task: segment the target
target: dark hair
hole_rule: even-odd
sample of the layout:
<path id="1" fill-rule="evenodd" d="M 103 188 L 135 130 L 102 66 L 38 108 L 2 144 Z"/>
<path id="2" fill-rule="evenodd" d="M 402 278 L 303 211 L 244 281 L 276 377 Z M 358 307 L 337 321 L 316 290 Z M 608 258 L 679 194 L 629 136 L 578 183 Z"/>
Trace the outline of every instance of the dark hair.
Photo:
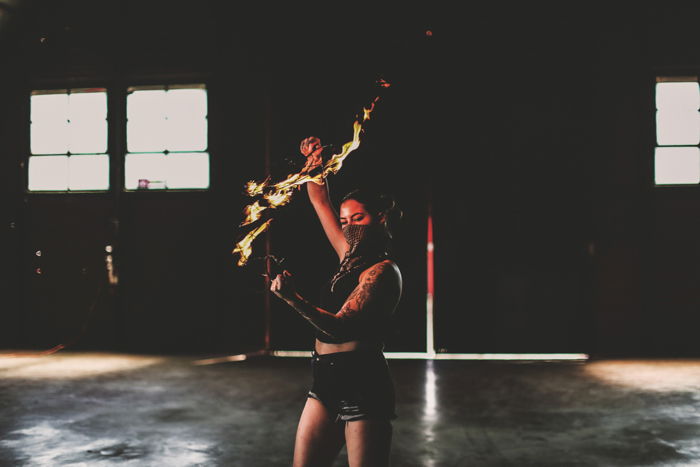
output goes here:
<path id="1" fill-rule="evenodd" d="M 388 194 L 368 189 L 359 188 L 353 190 L 345 195 L 341 200 L 341 204 L 348 200 L 353 200 L 361 203 L 370 214 L 375 218 L 383 214 L 386 220 L 387 234 L 392 238 L 392 232 L 397 222 L 402 218 L 403 214 L 397 205 L 393 196 Z"/>

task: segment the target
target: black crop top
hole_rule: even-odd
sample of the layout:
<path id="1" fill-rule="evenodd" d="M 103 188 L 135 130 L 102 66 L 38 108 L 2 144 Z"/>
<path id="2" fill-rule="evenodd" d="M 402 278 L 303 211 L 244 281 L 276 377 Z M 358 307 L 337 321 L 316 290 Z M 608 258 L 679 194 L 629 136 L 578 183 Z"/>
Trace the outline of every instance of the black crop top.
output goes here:
<path id="1" fill-rule="evenodd" d="M 321 342 L 337 344 L 355 340 L 367 341 L 383 345 L 389 326 L 389 317 L 385 315 L 380 318 L 375 314 L 363 316 L 362 312 L 353 318 L 352 325 L 348 327 L 347 332 L 342 336 L 332 337 L 316 328 L 315 337 Z M 336 282 L 332 291 L 330 280 L 321 291 L 320 304 L 322 309 L 331 313 L 338 314 L 346 300 L 353 290 L 358 286 L 360 274 L 373 265 L 372 264 L 357 268 L 340 277 Z"/>

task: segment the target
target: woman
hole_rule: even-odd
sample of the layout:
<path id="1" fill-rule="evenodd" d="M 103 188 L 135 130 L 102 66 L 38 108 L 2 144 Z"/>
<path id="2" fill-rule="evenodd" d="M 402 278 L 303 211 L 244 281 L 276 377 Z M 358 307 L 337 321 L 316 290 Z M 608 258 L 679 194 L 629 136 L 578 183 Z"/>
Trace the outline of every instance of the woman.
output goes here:
<path id="1" fill-rule="evenodd" d="M 308 195 L 329 240 L 340 260 L 340 267 L 323 291 L 320 306 L 311 304 L 297 293 L 289 272 L 277 275 L 271 283 L 271 291 L 299 312 L 316 330 L 315 349 L 312 354 L 313 383 L 300 419 L 295 440 L 294 466 L 316 466 L 331 465 L 345 442 L 349 465 L 388 466 L 392 431 L 391 420 L 395 418 L 393 384 L 383 352 L 384 340 L 394 311 L 401 295 L 402 283 L 400 271 L 394 262 L 389 259 L 386 252 L 391 236 L 389 226 L 397 211 L 391 199 L 357 190 L 346 195 L 341 204 L 339 218 L 332 207 L 326 184 L 307 183 Z M 321 164 L 322 147 L 319 138 L 309 137 L 302 141 L 300 148 L 309 169 Z"/>

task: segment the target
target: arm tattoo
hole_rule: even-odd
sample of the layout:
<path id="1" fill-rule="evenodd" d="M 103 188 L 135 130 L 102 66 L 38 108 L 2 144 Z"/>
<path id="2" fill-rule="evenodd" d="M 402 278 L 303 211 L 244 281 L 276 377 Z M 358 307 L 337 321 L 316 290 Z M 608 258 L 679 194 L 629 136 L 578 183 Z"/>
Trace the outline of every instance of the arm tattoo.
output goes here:
<path id="1" fill-rule="evenodd" d="M 371 268 L 364 279 L 353 291 L 348 297 L 345 303 L 338 314 L 343 317 L 351 317 L 356 315 L 363 311 L 367 311 L 367 307 L 382 301 L 382 294 L 388 291 L 382 289 L 382 284 L 380 281 L 381 275 L 387 268 L 386 263 L 379 263 Z"/>
<path id="2" fill-rule="evenodd" d="M 291 306 L 317 329 L 330 337 L 345 337 L 353 334 L 358 327 L 374 325 L 371 320 L 394 310 L 392 304 L 395 298 L 392 290 L 391 271 L 387 271 L 391 267 L 386 263 L 379 263 L 368 270 L 360 284 L 353 290 L 339 312 L 335 314 L 314 306 L 300 297 L 287 301 Z M 386 270 L 387 274 L 383 274 Z"/>

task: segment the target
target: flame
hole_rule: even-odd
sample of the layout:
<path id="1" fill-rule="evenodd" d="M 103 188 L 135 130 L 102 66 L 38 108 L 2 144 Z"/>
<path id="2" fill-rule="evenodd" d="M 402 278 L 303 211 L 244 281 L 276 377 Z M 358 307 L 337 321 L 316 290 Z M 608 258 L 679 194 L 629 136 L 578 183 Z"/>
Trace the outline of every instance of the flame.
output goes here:
<path id="1" fill-rule="evenodd" d="M 232 252 L 232 254 L 240 253 L 240 258 L 237 264 L 241 266 L 245 265 L 252 252 L 252 243 L 256 237 L 267 229 L 272 220 L 273 219 L 268 219 L 268 220 L 248 233 L 242 240 L 238 242 Z"/>
<path id="2" fill-rule="evenodd" d="M 246 191 L 249 196 L 254 196 L 262 194 L 264 190 L 267 186 L 269 182 L 269 177 L 260 183 L 250 180 L 246 185 Z"/>
<path id="3" fill-rule="evenodd" d="M 378 103 L 379 97 L 378 95 L 371 103 L 369 108 L 363 108 L 363 122 L 370 119 L 370 115 L 374 108 L 377 101 Z"/>
<path id="4" fill-rule="evenodd" d="M 261 182 L 249 181 L 245 187 L 245 191 L 249 197 L 261 196 L 267 205 L 262 205 L 259 199 L 244 208 L 245 219 L 239 226 L 252 224 L 261 218 L 263 211 L 285 205 L 290 202 L 295 190 L 309 181 L 318 184 L 324 184 L 324 178 L 330 174 L 336 174 L 341 168 L 346 157 L 360 146 L 360 136 L 363 130 L 363 123 L 369 119 L 380 96 L 376 96 L 368 108 L 363 108 L 362 118 L 357 117 L 353 124 L 353 135 L 352 140 L 344 144 L 338 154 L 334 154 L 318 171 L 317 167 L 305 168 L 297 173 L 289 175 L 286 179 L 270 186 L 270 177 Z M 247 261 L 252 252 L 251 244 L 256 237 L 267 229 L 272 218 L 250 231 L 236 246 L 232 253 L 240 253 L 238 265 L 243 266 Z M 383 88 L 387 88 L 391 84 L 380 78 L 376 83 Z"/>
<path id="5" fill-rule="evenodd" d="M 340 153 L 332 156 L 324 166 L 324 168 L 320 175 L 311 180 L 316 183 L 323 183 L 323 178 L 331 173 L 335 174 L 341 169 L 344 159 L 353 151 L 359 147 L 360 143 L 359 135 L 362 129 L 362 125 L 359 121 L 355 121 L 353 127 L 353 140 L 344 144 L 341 149 Z"/>
<path id="6" fill-rule="evenodd" d="M 262 213 L 267 207 L 261 205 L 259 201 L 255 201 L 254 203 L 247 206 L 244 211 L 245 213 L 245 217 L 244 221 L 239 226 L 244 226 L 252 223 L 256 221 L 261 217 Z"/>
<path id="7" fill-rule="evenodd" d="M 286 204 L 290 201 L 293 194 L 292 187 L 288 188 L 279 188 L 278 190 L 264 195 L 264 199 L 268 202 L 270 207 L 275 208 Z"/>

